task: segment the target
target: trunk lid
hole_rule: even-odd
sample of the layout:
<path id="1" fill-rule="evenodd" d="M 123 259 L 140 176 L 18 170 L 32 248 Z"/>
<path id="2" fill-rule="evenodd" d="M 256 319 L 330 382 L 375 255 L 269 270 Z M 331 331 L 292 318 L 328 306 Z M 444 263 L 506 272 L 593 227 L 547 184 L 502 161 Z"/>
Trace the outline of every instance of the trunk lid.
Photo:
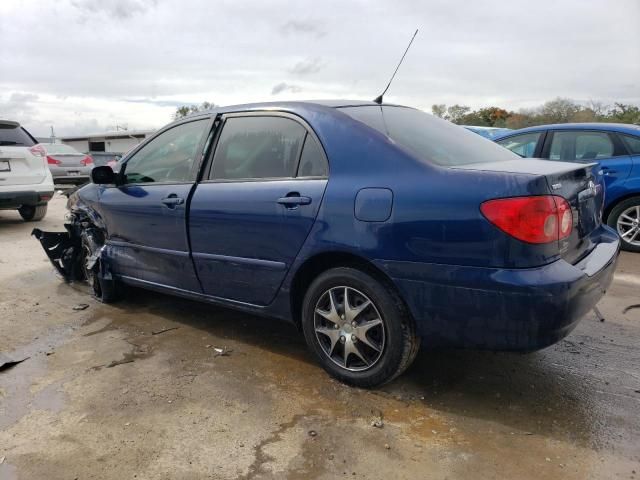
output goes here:
<path id="1" fill-rule="evenodd" d="M 46 176 L 46 169 L 45 160 L 41 157 L 31 154 L 27 147 L 8 146 L 0 145 L 0 185 L 21 185 L 42 183 Z"/>
<path id="2" fill-rule="evenodd" d="M 570 236 L 561 240 L 558 244 L 559 253 L 566 261 L 575 264 L 595 247 L 591 236 L 592 232 L 600 226 L 604 201 L 604 186 L 602 178 L 596 172 L 597 163 L 585 164 L 578 164 L 535 159 L 517 159 L 512 161 L 505 161 L 465 165 L 453 168 L 460 169 L 520 174 L 544 177 L 547 187 L 547 191 L 531 192 L 532 195 L 556 195 L 564 198 L 571 206 L 573 221 L 573 227 Z"/>

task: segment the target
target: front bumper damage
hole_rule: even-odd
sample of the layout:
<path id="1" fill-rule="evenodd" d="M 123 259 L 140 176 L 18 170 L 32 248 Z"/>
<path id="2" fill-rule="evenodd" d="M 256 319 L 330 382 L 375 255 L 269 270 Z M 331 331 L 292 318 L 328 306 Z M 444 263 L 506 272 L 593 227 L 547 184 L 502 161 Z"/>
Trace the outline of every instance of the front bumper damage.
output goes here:
<path id="1" fill-rule="evenodd" d="M 85 279 L 80 265 L 81 255 L 81 239 L 77 232 L 77 227 L 72 224 L 65 224 L 66 232 L 46 232 L 36 228 L 32 230 L 32 235 L 39 240 L 47 255 L 52 264 L 60 275 L 68 282 Z"/>

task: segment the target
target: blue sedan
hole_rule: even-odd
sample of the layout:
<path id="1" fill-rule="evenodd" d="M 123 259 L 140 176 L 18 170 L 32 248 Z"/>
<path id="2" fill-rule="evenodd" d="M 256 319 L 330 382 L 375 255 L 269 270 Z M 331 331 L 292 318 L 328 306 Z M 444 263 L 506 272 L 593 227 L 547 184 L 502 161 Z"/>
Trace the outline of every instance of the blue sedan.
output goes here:
<path id="1" fill-rule="evenodd" d="M 289 321 L 302 330 L 311 352 L 330 374 L 349 384 L 369 388 L 392 380 L 410 366 L 421 345 L 529 351 L 547 346 L 566 336 L 601 297 L 611 283 L 619 249 L 617 233 L 601 223 L 603 195 L 596 172 L 590 164 L 525 160 L 476 134 L 412 108 L 368 102 L 333 101 L 252 104 L 220 108 L 173 122 L 124 157 L 117 174 L 108 165 L 94 168 L 92 181 L 69 197 L 70 218 L 65 233 L 34 231 L 58 271 L 69 280 L 88 281 L 98 299 L 109 303 L 129 287 L 140 287 Z"/>
<path id="2" fill-rule="evenodd" d="M 603 174 L 606 191 L 603 217 L 605 222 L 617 231 L 621 238 L 623 249 L 640 253 L 640 126 L 624 124 L 590 123 L 545 125 L 522 129 L 503 134 L 493 139 L 499 144 L 524 157 L 532 157 L 583 164 L 594 163 Z"/>

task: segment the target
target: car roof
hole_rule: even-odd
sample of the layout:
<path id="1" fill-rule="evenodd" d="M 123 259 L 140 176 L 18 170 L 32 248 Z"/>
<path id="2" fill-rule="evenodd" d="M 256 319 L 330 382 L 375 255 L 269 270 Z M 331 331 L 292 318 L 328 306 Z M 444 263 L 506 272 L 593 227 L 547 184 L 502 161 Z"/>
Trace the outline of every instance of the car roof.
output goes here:
<path id="1" fill-rule="evenodd" d="M 543 130 L 565 130 L 569 129 L 574 130 L 587 130 L 610 131 L 625 133 L 633 135 L 640 135 L 640 125 L 619 123 L 604 123 L 592 122 L 590 123 L 573 123 L 553 124 L 532 126 L 508 132 L 503 135 L 499 135 L 494 138 L 494 140 L 498 140 L 504 138 L 513 136 L 518 134 L 530 132 L 535 132 Z"/>
<path id="2" fill-rule="evenodd" d="M 334 99 L 325 99 L 323 100 L 285 101 L 277 102 L 262 102 L 243 104 L 215 107 L 211 109 L 186 116 L 183 118 L 194 118 L 200 116 L 238 112 L 244 112 L 258 110 L 284 110 L 303 111 L 308 109 L 327 108 L 335 109 L 338 108 L 367 106 L 381 106 L 372 101 Z M 383 103 L 382 106 L 401 107 L 410 108 L 402 105 Z"/>

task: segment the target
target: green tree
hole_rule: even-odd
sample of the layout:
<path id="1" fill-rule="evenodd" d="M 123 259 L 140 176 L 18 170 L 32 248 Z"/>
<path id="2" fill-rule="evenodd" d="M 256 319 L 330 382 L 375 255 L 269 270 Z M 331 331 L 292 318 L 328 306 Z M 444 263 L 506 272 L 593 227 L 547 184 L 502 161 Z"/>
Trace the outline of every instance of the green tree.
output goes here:
<path id="1" fill-rule="evenodd" d="M 440 118 L 444 118 L 446 114 L 446 105 L 444 104 L 435 104 L 431 106 L 432 113 L 433 115 Z"/>
<path id="2" fill-rule="evenodd" d="M 215 103 L 211 103 L 206 101 L 199 105 L 191 104 L 193 105 L 184 105 L 177 108 L 174 114 L 174 119 L 179 119 L 198 112 L 209 110 L 216 107 Z"/>

